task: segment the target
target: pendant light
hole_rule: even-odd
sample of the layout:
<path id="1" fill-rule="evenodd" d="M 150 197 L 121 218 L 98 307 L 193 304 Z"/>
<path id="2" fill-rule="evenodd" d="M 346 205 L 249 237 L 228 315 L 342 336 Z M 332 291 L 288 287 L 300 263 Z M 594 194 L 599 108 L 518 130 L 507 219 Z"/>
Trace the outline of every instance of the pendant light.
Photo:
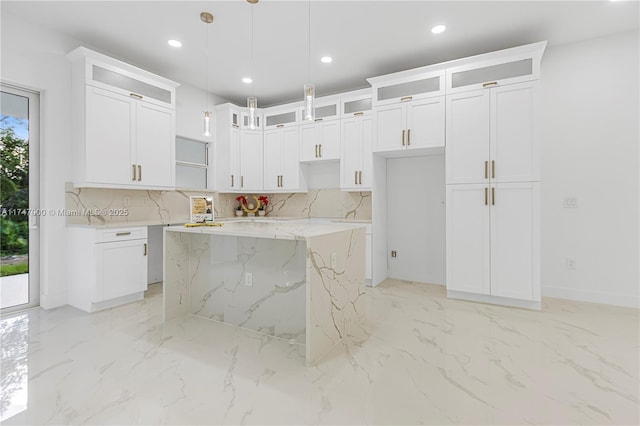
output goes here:
<path id="1" fill-rule="evenodd" d="M 257 98 L 251 96 L 247 97 L 248 119 L 248 127 L 251 129 L 257 129 L 257 119 L 256 114 L 257 102 Z M 253 58 L 254 36 L 254 25 L 253 12 L 253 8 L 251 5 L 251 34 L 250 57 L 250 74 L 252 77 L 253 71 Z M 246 1 L 252 5 L 256 4 L 260 0 L 248 0 Z"/>
<path id="2" fill-rule="evenodd" d="M 308 83 L 304 85 L 304 92 L 303 96 L 304 108 L 305 114 L 304 119 L 308 121 L 315 121 L 315 86 L 311 83 L 310 72 L 311 62 L 310 58 L 311 40 L 311 0 L 309 0 L 308 3 L 308 72 L 307 79 Z"/>
<path id="3" fill-rule="evenodd" d="M 213 22 L 214 18 L 212 14 L 208 12 L 200 12 L 200 20 L 206 24 L 205 29 L 205 49 L 206 67 L 205 65 L 206 73 L 206 82 L 207 88 L 206 95 L 205 109 L 203 119 L 203 135 L 207 137 L 211 136 L 211 113 L 208 108 L 209 98 L 209 63 L 208 40 L 208 26 Z"/>

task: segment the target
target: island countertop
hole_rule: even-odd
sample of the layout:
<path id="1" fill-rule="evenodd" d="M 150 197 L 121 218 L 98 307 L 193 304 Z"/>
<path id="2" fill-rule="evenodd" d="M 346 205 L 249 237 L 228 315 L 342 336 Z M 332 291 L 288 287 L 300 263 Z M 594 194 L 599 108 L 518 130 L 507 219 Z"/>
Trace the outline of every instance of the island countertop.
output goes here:
<path id="1" fill-rule="evenodd" d="M 292 223 L 284 221 L 224 221 L 222 226 L 202 226 L 196 227 L 174 226 L 165 228 L 165 232 L 174 232 L 200 234 L 219 235 L 286 240 L 303 240 L 317 236 L 326 235 L 351 229 L 364 228 L 365 224 L 355 223 Z"/>

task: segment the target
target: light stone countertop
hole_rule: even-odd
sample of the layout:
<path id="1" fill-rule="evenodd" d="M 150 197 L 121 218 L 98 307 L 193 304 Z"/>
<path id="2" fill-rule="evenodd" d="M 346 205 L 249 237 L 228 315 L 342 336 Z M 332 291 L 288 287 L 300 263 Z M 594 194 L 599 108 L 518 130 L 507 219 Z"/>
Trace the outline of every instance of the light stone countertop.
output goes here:
<path id="1" fill-rule="evenodd" d="M 285 221 L 223 221 L 224 226 L 216 227 L 208 226 L 194 227 L 174 226 L 165 228 L 165 232 L 177 232 L 199 234 L 221 235 L 247 237 L 290 240 L 300 240 L 333 233 L 360 228 L 364 228 L 365 224 L 349 223 L 289 223 Z"/>
<path id="2" fill-rule="evenodd" d="M 357 224 L 370 224 L 372 220 L 362 219 L 326 218 L 309 217 L 269 216 L 258 216 L 252 217 L 243 216 L 239 217 L 222 217 L 214 219 L 217 222 L 242 222 L 246 223 L 255 222 L 271 222 L 278 223 L 292 221 L 308 224 L 330 224 L 334 223 Z M 170 222 L 162 222 L 158 220 L 149 220 L 147 221 L 117 222 L 90 224 L 67 224 L 66 227 L 77 227 L 103 229 L 149 226 L 178 226 L 182 227 L 189 220 L 173 220 Z"/>

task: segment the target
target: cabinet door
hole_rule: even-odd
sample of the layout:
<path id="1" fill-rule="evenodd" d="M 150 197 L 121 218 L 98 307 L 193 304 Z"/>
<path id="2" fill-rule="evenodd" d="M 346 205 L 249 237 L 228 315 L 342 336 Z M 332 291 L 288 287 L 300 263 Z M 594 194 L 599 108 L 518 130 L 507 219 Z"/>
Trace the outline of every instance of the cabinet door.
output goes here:
<path id="1" fill-rule="evenodd" d="M 445 143 L 445 99 L 443 96 L 424 100 L 414 101 L 406 104 L 407 126 L 407 149 L 440 147 L 444 147 Z"/>
<path id="2" fill-rule="evenodd" d="M 139 183 L 143 186 L 150 186 L 171 187 L 175 185 L 175 176 L 174 171 L 175 165 L 174 156 L 175 149 L 174 110 L 153 104 L 137 101 L 137 131 L 135 164 L 139 166 Z"/>
<path id="3" fill-rule="evenodd" d="M 492 186 L 491 207 L 491 294 L 496 296 L 519 299 L 540 301 L 538 266 L 538 228 L 539 219 L 536 209 L 538 205 L 538 184 L 530 183 L 499 183 Z"/>
<path id="4" fill-rule="evenodd" d="M 334 120 L 317 124 L 319 132 L 319 146 L 318 150 L 319 158 L 323 160 L 335 160 L 340 158 L 340 120 Z"/>
<path id="5" fill-rule="evenodd" d="M 93 303 L 128 295 L 145 290 L 147 285 L 147 274 L 146 239 L 124 241 L 96 244 L 96 257 L 97 277 L 94 292 Z"/>
<path id="6" fill-rule="evenodd" d="M 373 139 L 373 119 L 369 116 L 364 116 L 356 119 L 361 122 L 360 133 L 360 145 L 359 149 L 360 157 L 360 172 L 358 182 L 361 190 L 370 190 L 373 184 L 373 155 L 372 151 Z"/>
<path id="7" fill-rule="evenodd" d="M 235 190 L 240 190 L 240 172 L 241 174 L 240 165 L 240 130 L 236 127 L 231 127 L 229 135 L 230 135 L 229 142 L 229 171 L 230 175 L 229 188 Z"/>
<path id="8" fill-rule="evenodd" d="M 132 146 L 135 135 L 134 119 L 135 115 L 135 101 L 128 97 L 87 85 L 86 90 L 86 127 L 85 131 L 86 163 L 85 175 L 87 182 L 123 184 L 133 184 L 132 157 Z"/>
<path id="9" fill-rule="evenodd" d="M 281 141 L 282 137 L 282 131 L 278 129 L 264 131 L 264 190 L 279 190 L 279 179 L 281 167 L 282 145 Z"/>
<path id="10" fill-rule="evenodd" d="M 261 191 L 263 188 L 263 179 L 264 175 L 263 170 L 264 165 L 263 152 L 263 134 L 261 130 L 241 130 L 241 147 L 240 158 L 241 172 L 240 185 L 241 189 L 246 190 Z"/>
<path id="11" fill-rule="evenodd" d="M 450 95 L 446 96 L 446 145 L 445 149 L 446 155 L 446 184 L 461 183 L 480 183 L 487 182 L 489 174 L 485 174 L 485 162 L 489 163 L 490 135 L 490 90 L 482 90 Z"/>
<path id="12" fill-rule="evenodd" d="M 490 210 L 488 196 L 488 185 L 446 185 L 446 285 L 448 290 L 489 295 L 491 290 L 490 283 L 490 237 L 489 226 Z"/>
<path id="13" fill-rule="evenodd" d="M 379 107 L 375 109 L 377 136 L 375 151 L 393 151 L 405 149 L 406 145 L 406 134 L 405 123 L 404 104 L 394 104 L 392 105 Z"/>
<path id="14" fill-rule="evenodd" d="M 362 145 L 362 119 L 356 117 L 348 119 L 341 120 L 342 134 L 342 140 L 340 168 L 341 174 L 340 180 L 341 184 L 341 188 L 346 189 L 355 188 L 358 184 L 358 177 L 357 173 L 360 169 L 361 161 L 362 156 L 360 152 Z"/>
<path id="15" fill-rule="evenodd" d="M 299 145 L 299 131 L 298 127 L 289 127 L 281 130 L 282 134 L 281 173 L 281 185 L 280 189 L 294 190 L 299 189 L 300 183 Z"/>
<path id="16" fill-rule="evenodd" d="M 313 123 L 311 124 L 307 124 L 300 126 L 300 138 L 301 142 L 300 161 L 310 162 L 318 160 L 318 146 L 320 143 L 318 124 Z"/>
<path id="17" fill-rule="evenodd" d="M 535 106 L 535 93 L 539 82 L 520 83 L 491 89 L 491 159 L 495 168 L 492 174 L 497 182 L 511 182 L 534 181 L 539 179 L 537 174 L 539 158 L 534 132 Z"/>

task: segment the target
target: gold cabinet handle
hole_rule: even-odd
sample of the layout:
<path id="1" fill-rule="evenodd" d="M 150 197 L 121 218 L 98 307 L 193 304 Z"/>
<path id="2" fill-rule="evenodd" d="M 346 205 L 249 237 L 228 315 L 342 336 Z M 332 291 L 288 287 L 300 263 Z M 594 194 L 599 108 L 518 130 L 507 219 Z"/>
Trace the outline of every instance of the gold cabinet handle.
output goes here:
<path id="1" fill-rule="evenodd" d="M 406 101 L 412 100 L 412 96 L 405 96 L 406 97 L 402 97 L 400 100 L 401 102 Z"/>
<path id="2" fill-rule="evenodd" d="M 362 171 L 360 171 L 358 172 L 359 180 L 359 184 L 362 184 Z"/>
<path id="3" fill-rule="evenodd" d="M 147 243 L 144 243 L 144 256 L 147 256 L 148 251 L 147 247 Z"/>
<path id="4" fill-rule="evenodd" d="M 411 129 L 408 129 L 407 132 L 407 145 L 409 146 L 411 143 Z"/>
<path id="5" fill-rule="evenodd" d="M 484 178 L 487 179 L 488 177 L 488 161 L 485 161 L 484 164 Z"/>
<path id="6" fill-rule="evenodd" d="M 142 177 L 142 166 L 140 165 L 136 166 L 138 167 L 138 179 L 136 180 L 141 181 Z"/>
<path id="7" fill-rule="evenodd" d="M 314 148 L 315 148 L 314 157 L 317 158 L 318 156 L 318 145 L 315 145 Z"/>
<path id="8" fill-rule="evenodd" d="M 116 236 L 121 237 L 119 236 L 124 236 L 131 235 L 131 232 L 120 232 L 116 233 Z"/>
<path id="9" fill-rule="evenodd" d="M 484 202 L 485 206 L 488 205 L 488 188 L 485 187 L 484 190 Z"/>
<path id="10" fill-rule="evenodd" d="M 487 82 L 483 84 L 484 89 L 485 88 L 487 87 L 496 86 L 498 84 L 495 80 L 494 82 Z"/>
<path id="11" fill-rule="evenodd" d="M 358 180 L 358 171 L 354 171 L 354 184 L 356 184 L 357 186 Z"/>
<path id="12" fill-rule="evenodd" d="M 495 187 L 492 187 L 491 190 L 491 200 L 492 198 L 491 203 L 493 205 L 495 205 Z"/>
<path id="13" fill-rule="evenodd" d="M 313 121 L 318 122 L 323 121 L 323 118 L 317 118 Z"/>
<path id="14" fill-rule="evenodd" d="M 491 163 L 491 167 L 492 173 L 491 171 L 492 177 L 492 179 L 495 179 L 495 171 L 496 169 L 495 164 L 495 160 L 492 160 Z"/>
<path id="15" fill-rule="evenodd" d="M 230 175 L 231 179 L 231 187 L 234 187 L 234 175 L 232 175 L 234 174 Z"/>
<path id="16" fill-rule="evenodd" d="M 241 180 L 240 182 L 240 186 L 242 189 L 244 185 L 243 182 L 243 175 L 240 176 Z"/>
<path id="17" fill-rule="evenodd" d="M 407 131 L 403 130 L 402 131 L 402 146 L 405 146 L 405 132 Z"/>
<path id="18" fill-rule="evenodd" d="M 280 178 L 280 186 L 283 187 L 283 175 L 281 175 Z"/>
<path id="19" fill-rule="evenodd" d="M 365 115 L 364 114 L 364 112 L 356 112 L 352 114 L 355 116 Z"/>
<path id="20" fill-rule="evenodd" d="M 234 123 L 233 122 L 232 127 L 237 128 L 239 128 L 239 125 Z"/>
<path id="21" fill-rule="evenodd" d="M 132 181 L 136 181 L 137 180 L 136 177 L 136 165 L 134 164 L 132 164 Z"/>
<path id="22" fill-rule="evenodd" d="M 140 100 L 143 99 L 143 96 L 140 95 L 135 93 L 130 93 L 130 95 L 129 96 Z"/>
<path id="23" fill-rule="evenodd" d="M 284 127 L 284 124 L 280 124 L 276 125 L 277 128 L 281 128 Z"/>
<path id="24" fill-rule="evenodd" d="M 322 146 L 323 145 L 319 144 L 319 158 L 323 157 L 322 156 Z"/>

